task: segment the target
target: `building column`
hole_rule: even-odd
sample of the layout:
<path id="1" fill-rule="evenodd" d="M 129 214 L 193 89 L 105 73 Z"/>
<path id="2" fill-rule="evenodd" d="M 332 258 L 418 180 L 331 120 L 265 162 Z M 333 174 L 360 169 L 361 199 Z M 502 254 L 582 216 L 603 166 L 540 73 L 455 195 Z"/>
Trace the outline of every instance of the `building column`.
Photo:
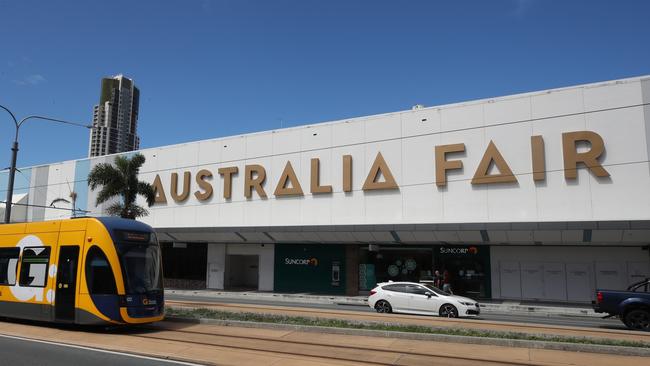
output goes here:
<path id="1" fill-rule="evenodd" d="M 225 265 L 226 255 L 226 244 L 207 243 L 207 263 L 206 284 L 206 288 L 223 290 L 224 288 Z"/>
<path id="2" fill-rule="evenodd" d="M 359 250 L 359 246 L 354 244 L 346 245 L 346 296 L 357 296 L 359 293 L 359 259 L 360 255 Z"/>

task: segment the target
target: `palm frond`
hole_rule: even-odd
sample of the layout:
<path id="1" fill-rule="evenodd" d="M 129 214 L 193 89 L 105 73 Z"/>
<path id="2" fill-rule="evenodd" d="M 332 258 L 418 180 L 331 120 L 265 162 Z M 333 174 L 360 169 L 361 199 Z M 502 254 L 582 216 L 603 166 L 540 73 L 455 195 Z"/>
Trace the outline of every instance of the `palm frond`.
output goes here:
<path id="1" fill-rule="evenodd" d="M 137 193 L 145 197 L 147 203 L 150 208 L 155 202 L 155 196 L 156 196 L 154 187 L 150 184 L 145 182 L 138 182 L 137 189 Z"/>
<path id="2" fill-rule="evenodd" d="M 129 206 L 125 211 L 126 211 L 127 218 L 136 219 L 134 218 L 142 217 L 148 215 L 148 210 L 138 205 L 133 205 Z"/>
<path id="3" fill-rule="evenodd" d="M 141 153 L 137 153 L 131 157 L 130 162 L 130 170 L 135 170 L 133 171 L 139 172 L 139 170 L 145 162 L 146 159 L 145 159 L 144 155 L 140 154 Z"/>
<path id="4" fill-rule="evenodd" d="M 97 194 L 96 201 L 98 205 L 110 200 L 114 197 L 123 195 L 125 185 L 121 184 L 113 183 L 115 184 L 108 184 L 103 186 L 101 190 Z"/>
<path id="5" fill-rule="evenodd" d="M 128 157 L 122 156 L 116 156 L 114 161 L 118 171 L 124 175 L 126 178 L 128 175 L 130 162 Z"/>
<path id="6" fill-rule="evenodd" d="M 120 176 L 119 171 L 115 169 L 112 165 L 105 163 L 100 163 L 94 167 L 91 171 L 88 176 L 88 184 L 92 190 L 96 189 L 100 185 L 104 186 L 112 183 L 118 181 Z"/>
<path id="7" fill-rule="evenodd" d="M 114 216 L 123 216 L 121 215 L 124 210 L 124 206 L 121 202 L 117 202 L 110 205 L 110 206 L 106 208 L 106 211 L 109 215 Z"/>

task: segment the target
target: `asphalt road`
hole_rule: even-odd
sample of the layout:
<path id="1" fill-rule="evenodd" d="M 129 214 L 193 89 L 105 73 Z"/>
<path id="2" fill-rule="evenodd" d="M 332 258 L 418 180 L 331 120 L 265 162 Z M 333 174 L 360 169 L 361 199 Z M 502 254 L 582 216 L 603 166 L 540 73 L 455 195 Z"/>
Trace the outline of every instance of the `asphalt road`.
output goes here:
<path id="1" fill-rule="evenodd" d="M 498 321 L 517 322 L 529 324 L 557 325 L 562 326 L 571 326 L 591 328 L 598 328 L 628 330 L 617 318 L 603 319 L 590 317 L 568 316 L 550 316 L 519 314 L 502 314 L 484 313 L 478 318 L 493 321 Z M 166 294 L 165 298 L 169 300 L 210 302 L 241 304 L 247 304 L 277 306 L 285 306 L 303 308 L 310 308 L 373 312 L 375 311 L 366 306 L 330 304 L 318 304 L 294 302 L 267 301 L 263 300 L 218 298 L 195 296 L 188 296 L 172 295 Z"/>
<path id="2" fill-rule="evenodd" d="M 159 359 L 130 355 L 122 353 L 102 351 L 81 347 L 69 346 L 46 342 L 4 336 L 0 336 L 0 365 L 23 366 L 61 366 L 82 365 L 105 366 L 169 366 L 194 365 L 189 363 L 182 363 Z"/>

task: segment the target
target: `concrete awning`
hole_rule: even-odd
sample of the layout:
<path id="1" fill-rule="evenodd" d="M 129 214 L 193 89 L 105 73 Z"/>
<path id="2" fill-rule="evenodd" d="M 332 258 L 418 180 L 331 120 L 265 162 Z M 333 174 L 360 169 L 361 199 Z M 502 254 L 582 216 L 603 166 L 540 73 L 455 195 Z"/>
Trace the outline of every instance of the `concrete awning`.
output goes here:
<path id="1" fill-rule="evenodd" d="M 367 244 L 449 244 L 522 245 L 650 245 L 650 221 L 608 221 L 606 222 L 552 222 L 508 223 L 436 224 L 366 225 L 275 227 L 168 228 L 156 228 L 160 241 L 187 242 L 235 243 L 318 243 Z"/>

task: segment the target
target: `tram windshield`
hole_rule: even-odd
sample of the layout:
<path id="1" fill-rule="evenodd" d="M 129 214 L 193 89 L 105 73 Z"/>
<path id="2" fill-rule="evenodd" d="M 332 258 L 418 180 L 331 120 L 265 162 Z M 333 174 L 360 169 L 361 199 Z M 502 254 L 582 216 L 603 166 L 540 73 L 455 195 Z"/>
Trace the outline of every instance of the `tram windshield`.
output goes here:
<path id="1" fill-rule="evenodd" d="M 125 289 L 127 294 L 147 294 L 162 291 L 162 268 L 160 248 L 156 237 L 154 233 L 117 231 L 117 233 L 121 240 L 116 243 L 124 276 L 125 284 Z"/>

